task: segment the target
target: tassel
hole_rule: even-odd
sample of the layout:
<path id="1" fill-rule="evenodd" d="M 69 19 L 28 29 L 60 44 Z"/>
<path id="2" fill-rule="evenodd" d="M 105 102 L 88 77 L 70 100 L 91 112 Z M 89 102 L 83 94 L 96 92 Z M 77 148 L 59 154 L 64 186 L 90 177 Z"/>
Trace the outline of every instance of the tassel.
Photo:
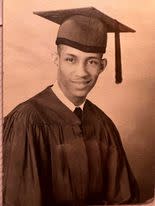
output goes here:
<path id="1" fill-rule="evenodd" d="M 120 38 L 120 34 L 118 28 L 117 28 L 115 32 L 115 81 L 117 84 L 122 82 L 122 71 L 121 56 L 121 51 Z"/>

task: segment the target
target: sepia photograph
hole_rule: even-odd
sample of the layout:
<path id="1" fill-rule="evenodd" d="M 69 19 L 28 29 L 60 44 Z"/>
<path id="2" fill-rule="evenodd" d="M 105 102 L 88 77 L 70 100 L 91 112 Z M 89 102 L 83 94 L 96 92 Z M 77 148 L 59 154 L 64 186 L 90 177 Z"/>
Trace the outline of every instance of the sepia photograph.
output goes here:
<path id="1" fill-rule="evenodd" d="M 31 0 L 23 1 L 15 0 L 13 1 L 3 1 L 3 24 L 1 37 L 2 59 L 2 104 L 3 115 L 2 128 L 2 145 L 3 155 L 1 175 L 2 201 L 3 206 L 54 206 L 125 205 L 154 205 L 155 177 L 155 112 L 154 108 L 155 100 L 155 73 L 154 69 L 155 61 L 155 2 L 150 0 L 148 4 L 145 0 L 103 0 L 72 1 L 68 0 Z"/>

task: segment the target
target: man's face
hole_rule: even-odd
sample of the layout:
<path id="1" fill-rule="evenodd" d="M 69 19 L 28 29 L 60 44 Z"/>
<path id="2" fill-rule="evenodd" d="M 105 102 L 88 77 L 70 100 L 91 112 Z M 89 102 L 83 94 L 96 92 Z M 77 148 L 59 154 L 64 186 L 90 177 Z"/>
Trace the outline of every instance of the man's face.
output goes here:
<path id="1" fill-rule="evenodd" d="M 102 54 L 96 53 L 89 53 L 83 52 L 79 50 L 66 45 L 60 45 L 58 52 L 57 62 L 58 66 L 57 80 L 60 87 L 63 92 L 68 99 L 74 103 L 75 103 L 76 99 L 81 98 L 85 98 L 89 92 L 94 86 L 100 73 L 101 73 L 106 65 L 104 61 L 107 61 L 104 59 L 102 59 Z"/>

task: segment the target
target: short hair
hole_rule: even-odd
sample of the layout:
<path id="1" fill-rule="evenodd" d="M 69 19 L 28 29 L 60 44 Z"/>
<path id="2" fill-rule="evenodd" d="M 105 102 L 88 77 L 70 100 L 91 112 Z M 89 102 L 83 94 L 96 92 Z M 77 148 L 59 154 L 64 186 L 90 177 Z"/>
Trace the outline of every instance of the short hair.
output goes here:
<path id="1" fill-rule="evenodd" d="M 57 51 L 58 55 L 60 55 L 62 48 L 62 46 L 64 45 L 61 44 L 57 45 Z"/>

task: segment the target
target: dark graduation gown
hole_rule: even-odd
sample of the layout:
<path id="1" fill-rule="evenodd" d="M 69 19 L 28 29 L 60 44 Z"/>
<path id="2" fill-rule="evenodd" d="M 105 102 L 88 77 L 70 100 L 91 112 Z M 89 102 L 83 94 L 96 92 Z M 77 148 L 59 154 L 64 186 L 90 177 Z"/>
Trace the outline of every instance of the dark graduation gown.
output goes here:
<path id="1" fill-rule="evenodd" d="M 119 134 L 115 126 L 109 117 L 95 105 L 87 99 L 83 110 L 82 131 L 80 125 L 80 121 L 73 112 L 66 107 L 55 95 L 49 86 L 45 90 L 23 103 L 19 105 L 5 117 L 4 126 L 3 152 L 4 164 L 4 174 L 3 179 L 4 197 L 3 195 L 4 206 L 35 206 L 68 205 L 94 205 L 136 203 L 138 199 L 138 188 L 134 177 L 131 171 L 123 148 L 121 142 Z"/>

